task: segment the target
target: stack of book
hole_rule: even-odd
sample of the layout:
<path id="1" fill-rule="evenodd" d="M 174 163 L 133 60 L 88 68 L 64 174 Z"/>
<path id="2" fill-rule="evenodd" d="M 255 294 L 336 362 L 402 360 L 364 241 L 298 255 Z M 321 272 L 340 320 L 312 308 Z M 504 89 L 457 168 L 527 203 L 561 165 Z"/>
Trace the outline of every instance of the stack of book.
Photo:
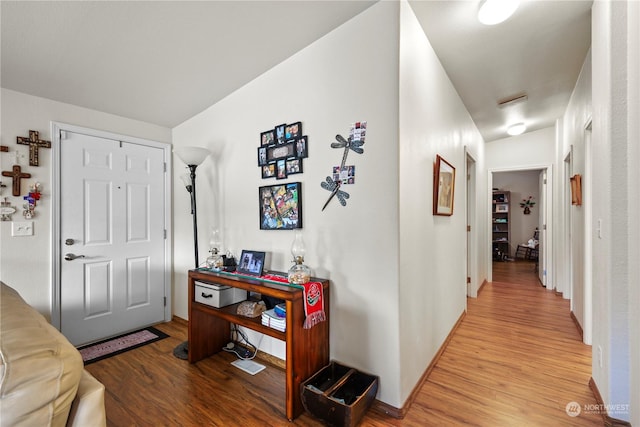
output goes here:
<path id="1" fill-rule="evenodd" d="M 283 332 L 286 330 L 286 318 L 276 315 L 274 309 L 270 309 L 262 313 L 262 324 Z"/>

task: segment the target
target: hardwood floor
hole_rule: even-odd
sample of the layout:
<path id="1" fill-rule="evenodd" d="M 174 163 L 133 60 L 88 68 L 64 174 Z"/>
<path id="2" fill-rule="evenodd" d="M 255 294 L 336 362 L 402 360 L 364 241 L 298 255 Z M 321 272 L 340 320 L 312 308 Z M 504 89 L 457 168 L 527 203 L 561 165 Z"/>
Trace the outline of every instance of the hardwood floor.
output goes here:
<path id="1" fill-rule="evenodd" d="M 581 343 L 575 326 L 570 318 L 568 301 L 540 286 L 531 263 L 505 262 L 494 266 L 494 282 L 485 285 L 478 299 L 468 299 L 468 313 L 428 378 L 419 391 L 405 418 L 400 420 L 369 410 L 361 426 L 589 426 L 604 425 L 600 415 L 582 412 L 578 417 L 568 417 L 565 408 L 573 400 L 582 406 L 597 403 L 588 385 L 590 375 L 591 349 Z M 176 321 L 155 326 L 168 334 L 169 338 L 87 366 L 88 370 L 106 386 L 106 407 L 109 426 L 323 426 L 305 413 L 290 424 L 284 417 L 284 374 L 280 368 L 267 364 L 267 369 L 252 377 L 229 364 L 235 358 L 224 352 L 192 365 L 173 356 L 173 349 L 187 338 L 186 324 Z"/>

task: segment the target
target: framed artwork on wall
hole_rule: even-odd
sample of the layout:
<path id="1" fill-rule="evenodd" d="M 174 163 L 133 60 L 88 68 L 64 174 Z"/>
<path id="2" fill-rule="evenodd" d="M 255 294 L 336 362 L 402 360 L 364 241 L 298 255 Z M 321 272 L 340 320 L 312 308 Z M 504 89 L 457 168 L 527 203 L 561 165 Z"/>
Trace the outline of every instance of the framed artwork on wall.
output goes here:
<path id="1" fill-rule="evenodd" d="M 449 216 L 453 215 L 454 194 L 455 186 L 455 168 L 440 156 L 436 154 L 436 159 L 434 167 L 433 209 L 433 214 L 436 215 Z"/>
<path id="2" fill-rule="evenodd" d="M 286 140 L 290 140 L 299 138 L 302 134 L 302 126 L 301 122 L 298 122 L 286 125 L 285 130 L 285 138 Z"/>
<path id="3" fill-rule="evenodd" d="M 271 163 L 266 165 L 262 166 L 262 179 L 275 177 L 276 175 L 275 163 Z"/>
<path id="4" fill-rule="evenodd" d="M 286 170 L 287 176 L 290 175 L 296 174 L 303 173 L 302 159 L 288 159 L 286 162 Z"/>
<path id="5" fill-rule="evenodd" d="M 267 147 L 259 147 L 258 150 L 258 166 L 262 166 L 267 164 Z"/>
<path id="6" fill-rule="evenodd" d="M 301 182 L 296 182 L 292 183 L 280 184 L 268 186 L 259 187 L 259 195 L 260 229 L 265 230 L 273 230 L 302 228 Z"/>
<path id="7" fill-rule="evenodd" d="M 570 178 L 571 190 L 571 201 L 572 205 L 580 206 L 582 205 L 581 182 L 581 174 L 576 174 Z"/>
<path id="8" fill-rule="evenodd" d="M 285 143 L 286 139 L 285 136 L 285 132 L 286 124 L 280 124 L 282 125 L 277 125 L 275 128 L 275 136 L 277 144 L 281 144 Z"/>
<path id="9" fill-rule="evenodd" d="M 260 145 L 262 146 L 266 146 L 270 145 L 275 144 L 275 129 L 272 129 L 261 133 L 260 140 L 261 141 Z"/>
<path id="10" fill-rule="evenodd" d="M 266 147 L 266 157 L 267 161 L 272 161 L 286 158 L 295 156 L 295 147 L 293 142 L 290 142 L 283 145 L 279 145 L 268 147 Z"/>

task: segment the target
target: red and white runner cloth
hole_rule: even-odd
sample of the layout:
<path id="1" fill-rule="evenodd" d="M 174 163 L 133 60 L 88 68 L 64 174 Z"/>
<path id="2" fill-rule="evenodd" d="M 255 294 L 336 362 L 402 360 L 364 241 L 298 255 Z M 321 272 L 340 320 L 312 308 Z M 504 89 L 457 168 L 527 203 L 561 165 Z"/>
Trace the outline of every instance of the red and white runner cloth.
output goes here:
<path id="1" fill-rule="evenodd" d="M 324 308 L 323 285 L 319 282 L 309 282 L 301 285 L 295 284 L 293 286 L 301 286 L 303 290 L 305 317 L 303 328 L 308 329 L 321 322 L 326 320 L 326 316 Z M 288 283 L 287 278 L 271 275 L 265 275 L 261 278 L 277 282 Z"/>

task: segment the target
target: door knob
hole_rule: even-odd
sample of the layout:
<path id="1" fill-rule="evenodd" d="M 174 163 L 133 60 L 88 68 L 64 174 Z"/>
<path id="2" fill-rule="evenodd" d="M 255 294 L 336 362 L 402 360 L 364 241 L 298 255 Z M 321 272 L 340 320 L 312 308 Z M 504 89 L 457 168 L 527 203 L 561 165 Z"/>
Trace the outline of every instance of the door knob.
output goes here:
<path id="1" fill-rule="evenodd" d="M 72 253 L 67 253 L 66 255 L 65 253 L 64 259 L 68 261 L 74 260 L 78 258 L 83 258 L 86 256 L 82 255 L 76 255 Z"/>

